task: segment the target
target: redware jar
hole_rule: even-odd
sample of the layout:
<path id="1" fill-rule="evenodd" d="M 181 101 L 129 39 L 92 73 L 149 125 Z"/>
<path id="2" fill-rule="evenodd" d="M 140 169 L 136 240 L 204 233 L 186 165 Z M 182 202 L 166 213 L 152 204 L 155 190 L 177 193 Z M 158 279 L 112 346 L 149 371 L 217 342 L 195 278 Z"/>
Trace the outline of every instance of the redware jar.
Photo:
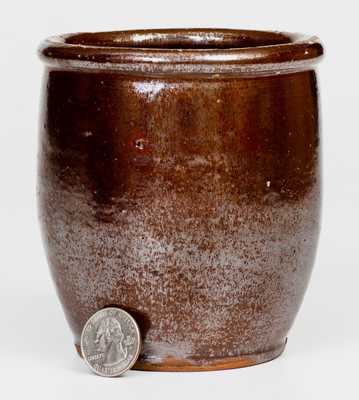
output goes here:
<path id="1" fill-rule="evenodd" d="M 106 306 L 118 306 L 130 312 L 138 322 L 143 338 L 143 346 L 136 368 L 152 370 L 209 370 L 248 366 L 273 359 L 283 351 L 288 331 L 300 306 L 311 272 L 318 239 L 320 204 L 320 164 L 317 85 L 314 68 L 323 51 L 318 39 L 286 33 L 215 29 L 179 29 L 68 34 L 46 40 L 39 51 L 45 64 L 39 152 L 39 208 L 44 241 L 53 278 L 78 350 L 82 327 L 93 313 Z"/>

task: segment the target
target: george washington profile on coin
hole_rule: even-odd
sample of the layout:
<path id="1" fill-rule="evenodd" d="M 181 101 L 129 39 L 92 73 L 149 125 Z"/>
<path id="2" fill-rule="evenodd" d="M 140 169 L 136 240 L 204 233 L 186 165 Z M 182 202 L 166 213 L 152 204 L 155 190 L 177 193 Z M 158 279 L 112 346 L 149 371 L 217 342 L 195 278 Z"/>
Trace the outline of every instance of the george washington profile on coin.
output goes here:
<path id="1" fill-rule="evenodd" d="M 127 348 L 123 346 L 123 341 L 125 338 L 121 326 L 120 322 L 113 317 L 106 317 L 102 319 L 97 330 L 95 342 L 98 345 L 98 349 L 104 352 L 104 359 L 103 366 L 113 366 L 127 358 Z"/>
<path id="2" fill-rule="evenodd" d="M 81 346 L 82 354 L 86 362 L 93 371 L 102 376 L 118 376 L 133 366 L 139 355 L 141 339 L 139 329 L 135 321 L 130 314 L 119 308 L 111 307 L 100 310 L 92 315 L 86 323 L 82 332 L 81 341 Z"/>

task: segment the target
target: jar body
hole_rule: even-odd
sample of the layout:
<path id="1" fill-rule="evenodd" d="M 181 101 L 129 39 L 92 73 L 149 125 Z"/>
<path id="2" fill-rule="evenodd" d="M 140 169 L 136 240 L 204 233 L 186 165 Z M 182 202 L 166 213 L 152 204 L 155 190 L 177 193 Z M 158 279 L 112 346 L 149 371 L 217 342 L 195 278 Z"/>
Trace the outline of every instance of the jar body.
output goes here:
<path id="1" fill-rule="evenodd" d="M 300 306 L 311 272 L 318 238 L 320 205 L 320 165 L 317 93 L 315 72 L 311 70 L 279 74 L 225 75 L 133 75 L 118 72 L 46 68 L 41 122 L 39 170 L 39 203 L 41 224 L 51 272 L 77 346 L 86 320 L 96 311 L 107 306 L 118 306 L 130 312 L 138 322 L 143 338 L 143 347 L 136 367 L 144 369 L 175 370 L 216 369 L 256 364 L 276 357 L 283 349 L 288 331 Z"/>

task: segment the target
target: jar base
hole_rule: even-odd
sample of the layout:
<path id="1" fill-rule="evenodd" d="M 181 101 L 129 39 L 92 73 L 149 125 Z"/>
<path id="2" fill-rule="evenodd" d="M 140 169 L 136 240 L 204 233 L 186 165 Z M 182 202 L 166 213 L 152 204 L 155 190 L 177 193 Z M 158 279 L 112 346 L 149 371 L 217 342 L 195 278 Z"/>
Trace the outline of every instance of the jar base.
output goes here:
<path id="1" fill-rule="evenodd" d="M 214 371 L 221 370 L 241 368 L 255 365 L 271 361 L 280 356 L 284 350 L 287 340 L 287 338 L 280 346 L 265 352 L 246 355 L 238 357 L 231 357 L 223 358 L 187 360 L 171 358 L 167 358 L 159 362 L 144 361 L 142 360 L 136 362 L 132 369 L 146 371 L 178 372 Z M 75 344 L 76 349 L 81 358 L 82 357 L 80 345 Z"/>

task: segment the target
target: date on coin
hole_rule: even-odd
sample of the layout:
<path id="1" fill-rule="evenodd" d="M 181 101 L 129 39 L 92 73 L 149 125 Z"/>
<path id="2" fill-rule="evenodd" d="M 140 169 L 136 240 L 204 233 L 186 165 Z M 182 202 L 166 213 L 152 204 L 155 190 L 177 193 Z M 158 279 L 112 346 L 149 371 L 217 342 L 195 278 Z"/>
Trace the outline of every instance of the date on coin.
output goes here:
<path id="1" fill-rule="evenodd" d="M 100 310 L 91 316 L 84 326 L 81 337 L 81 350 L 84 359 L 92 371 L 99 375 L 109 377 L 119 376 L 132 367 L 136 361 L 139 355 L 141 343 L 140 331 L 136 322 L 132 316 L 122 309 L 114 307 L 110 307 Z"/>

